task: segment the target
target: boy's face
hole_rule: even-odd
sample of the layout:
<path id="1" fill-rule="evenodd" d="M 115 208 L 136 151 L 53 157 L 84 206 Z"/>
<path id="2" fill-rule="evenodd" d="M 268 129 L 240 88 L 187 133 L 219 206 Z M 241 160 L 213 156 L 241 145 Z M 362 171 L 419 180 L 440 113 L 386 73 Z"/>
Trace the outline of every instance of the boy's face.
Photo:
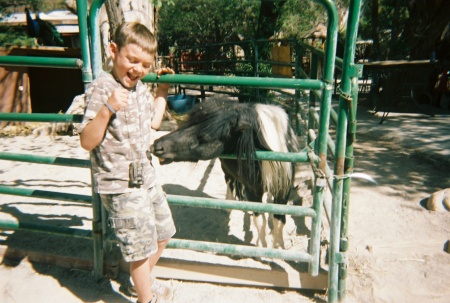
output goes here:
<path id="1" fill-rule="evenodd" d="M 154 59 L 154 56 L 144 50 L 136 44 L 130 44 L 126 45 L 119 50 L 116 44 L 113 41 L 110 45 L 111 56 L 113 61 L 112 73 L 122 84 L 125 88 L 131 88 L 135 87 L 139 80 L 149 73 Z"/>

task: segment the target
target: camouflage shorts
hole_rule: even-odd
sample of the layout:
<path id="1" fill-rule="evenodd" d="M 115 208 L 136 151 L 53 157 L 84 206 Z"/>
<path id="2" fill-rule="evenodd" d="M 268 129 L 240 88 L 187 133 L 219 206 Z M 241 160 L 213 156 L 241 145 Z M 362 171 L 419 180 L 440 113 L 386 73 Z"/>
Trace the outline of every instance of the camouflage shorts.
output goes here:
<path id="1" fill-rule="evenodd" d="M 155 253 L 158 247 L 156 242 L 169 239 L 175 234 L 175 227 L 170 209 L 165 194 L 160 186 L 158 185 L 147 190 L 140 190 L 122 194 L 104 194 L 100 195 L 103 204 L 109 213 L 109 224 L 113 228 L 124 258 L 126 262 L 136 261 L 144 259 Z"/>

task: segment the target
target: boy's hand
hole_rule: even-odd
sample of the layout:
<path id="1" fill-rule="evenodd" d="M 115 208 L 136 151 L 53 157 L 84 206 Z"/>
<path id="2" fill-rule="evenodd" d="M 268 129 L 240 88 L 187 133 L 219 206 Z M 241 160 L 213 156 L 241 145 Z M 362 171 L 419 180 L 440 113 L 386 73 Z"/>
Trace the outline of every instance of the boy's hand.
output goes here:
<path id="1" fill-rule="evenodd" d="M 123 88 L 116 88 L 112 93 L 107 102 L 115 111 L 118 111 L 124 108 L 128 105 L 128 99 L 129 91 Z"/>
<path id="2" fill-rule="evenodd" d="M 161 75 L 170 74 L 175 74 L 175 73 L 172 68 L 165 67 L 156 71 L 157 77 L 158 79 Z M 159 88 L 164 89 L 168 89 L 170 85 L 171 84 L 164 83 L 162 83 L 158 85 Z"/>
<path id="3" fill-rule="evenodd" d="M 162 68 L 156 71 L 156 72 L 159 78 L 161 75 L 168 74 L 175 74 L 175 73 L 172 68 L 167 67 L 163 67 L 165 68 Z"/>

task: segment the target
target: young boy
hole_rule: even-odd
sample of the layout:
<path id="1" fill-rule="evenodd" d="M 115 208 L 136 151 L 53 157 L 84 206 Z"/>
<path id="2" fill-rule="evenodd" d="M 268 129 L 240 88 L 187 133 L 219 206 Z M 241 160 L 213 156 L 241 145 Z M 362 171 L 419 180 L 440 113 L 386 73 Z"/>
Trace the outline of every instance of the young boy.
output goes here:
<path id="1" fill-rule="evenodd" d="M 153 35 L 144 25 L 137 23 L 123 23 L 117 30 L 109 47 L 113 66 L 110 73 L 102 72 L 86 91 L 87 106 L 83 120 L 79 128 L 81 146 L 90 152 L 95 191 L 100 194 L 101 200 L 110 215 L 109 223 L 116 235 L 125 261 L 130 262 L 130 273 L 140 303 L 170 301 L 173 293 L 169 287 L 150 277 L 151 271 L 159 259 L 169 240 L 175 234 L 175 225 L 164 193 L 156 181 L 155 171 L 146 154 L 151 142 L 151 128 L 158 130 L 165 110 L 169 84 L 159 84 L 154 99 L 141 79 L 150 72 L 157 48 L 157 43 Z M 164 68 L 158 71 L 158 75 L 174 73 L 170 68 Z"/>

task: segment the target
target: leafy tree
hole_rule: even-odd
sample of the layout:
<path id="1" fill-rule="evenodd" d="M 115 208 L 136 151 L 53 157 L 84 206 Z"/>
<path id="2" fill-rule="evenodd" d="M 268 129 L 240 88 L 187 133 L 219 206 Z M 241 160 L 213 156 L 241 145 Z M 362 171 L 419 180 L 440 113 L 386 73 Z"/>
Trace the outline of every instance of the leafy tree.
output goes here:
<path id="1" fill-rule="evenodd" d="M 215 43 L 219 43 L 233 41 L 238 41 L 242 39 L 251 39 L 255 37 L 255 31 L 258 15 L 259 2 L 250 0 L 231 0 L 227 1 L 219 0 L 174 0 L 172 5 L 168 4 L 164 4 L 160 7 L 158 21 L 159 43 L 162 53 L 169 53 L 169 47 L 176 45 L 181 46 L 191 46 L 196 44 Z"/>
<path id="2" fill-rule="evenodd" d="M 409 59 L 413 60 L 424 59 L 429 59 L 432 52 L 438 52 L 441 60 L 450 60 L 450 55 L 444 50 L 450 46 L 444 32 L 449 31 L 450 21 L 450 1 L 446 0 L 367 0 L 363 3 L 361 15 L 360 33 L 361 39 L 373 39 L 373 48 L 371 59 L 376 60 L 386 60 Z"/>
<path id="3" fill-rule="evenodd" d="M 4 47 L 17 46 L 35 46 L 36 44 L 35 39 L 27 36 L 25 27 L 0 26 L 0 46 Z"/>
<path id="4" fill-rule="evenodd" d="M 279 33 L 283 35 L 286 38 L 294 38 L 299 39 L 304 38 L 306 33 L 315 28 L 321 23 L 326 23 L 326 19 L 325 12 L 321 5 L 310 1 L 288 0 L 284 7 L 280 18 L 278 22 Z"/>
<path id="5" fill-rule="evenodd" d="M 277 22 L 282 11 L 283 7 L 288 0 L 271 1 L 273 0 L 261 0 L 258 20 L 257 25 L 256 39 L 266 39 L 272 36 L 278 31 Z"/>

